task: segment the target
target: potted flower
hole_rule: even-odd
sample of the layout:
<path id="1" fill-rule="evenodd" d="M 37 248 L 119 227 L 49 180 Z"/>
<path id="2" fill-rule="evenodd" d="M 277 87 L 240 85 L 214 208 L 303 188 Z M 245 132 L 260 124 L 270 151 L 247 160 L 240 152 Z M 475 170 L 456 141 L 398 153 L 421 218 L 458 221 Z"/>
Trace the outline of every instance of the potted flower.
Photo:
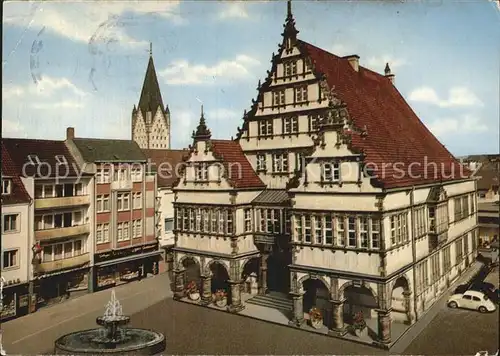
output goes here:
<path id="1" fill-rule="evenodd" d="M 362 312 L 361 311 L 356 313 L 353 316 L 353 322 L 352 327 L 354 331 L 354 334 L 359 337 L 364 336 L 366 335 L 367 331 L 367 326 Z"/>
<path id="2" fill-rule="evenodd" d="M 192 281 L 187 285 L 186 292 L 190 300 L 196 301 L 200 299 L 200 295 L 198 287 L 195 281 Z"/>
<path id="3" fill-rule="evenodd" d="M 220 289 L 216 291 L 213 296 L 214 301 L 217 306 L 222 308 L 226 306 L 227 304 L 227 293 L 222 289 Z"/>
<path id="4" fill-rule="evenodd" d="M 316 307 L 314 307 L 310 309 L 309 313 L 309 317 L 310 323 L 313 328 L 318 329 L 322 327 L 323 325 L 323 317 L 322 313 L 320 309 Z"/>

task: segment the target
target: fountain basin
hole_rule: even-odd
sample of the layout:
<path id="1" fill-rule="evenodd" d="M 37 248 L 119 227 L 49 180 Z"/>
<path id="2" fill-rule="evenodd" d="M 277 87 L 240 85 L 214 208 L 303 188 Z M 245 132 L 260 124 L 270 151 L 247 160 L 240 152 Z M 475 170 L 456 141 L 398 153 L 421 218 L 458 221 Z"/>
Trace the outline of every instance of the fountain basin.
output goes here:
<path id="1" fill-rule="evenodd" d="M 158 332 L 152 330 L 135 328 L 122 328 L 123 337 L 118 343 L 114 342 L 103 342 L 103 328 L 93 328 L 64 335 L 55 341 L 55 354 L 61 355 L 64 354 L 78 355 L 103 354 L 126 355 L 154 355 L 162 353 L 165 350 L 166 344 L 164 335 Z"/>

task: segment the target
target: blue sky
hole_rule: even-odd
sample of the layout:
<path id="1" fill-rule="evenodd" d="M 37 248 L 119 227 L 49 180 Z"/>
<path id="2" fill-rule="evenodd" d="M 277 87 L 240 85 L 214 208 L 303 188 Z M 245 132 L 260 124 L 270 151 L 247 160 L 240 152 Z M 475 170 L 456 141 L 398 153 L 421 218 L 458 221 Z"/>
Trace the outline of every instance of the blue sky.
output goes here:
<path id="1" fill-rule="evenodd" d="M 244 2 L 214 1 L 109 2 L 100 1 L 99 5 L 79 2 L 3 2 L 3 64 L 2 136 L 63 139 L 66 127 L 73 126 L 79 137 L 130 138 L 131 110 L 138 101 L 149 54 L 149 42 L 153 42 L 153 54 L 164 101 L 171 109 L 173 148 L 186 147 L 191 141 L 191 133 L 198 121 L 201 101 L 204 105 L 207 120 L 215 138 L 231 138 L 241 125 L 243 109 L 249 109 L 259 80 L 265 78 L 272 52 L 277 52 L 286 13 L 286 1 L 248 1 Z M 422 120 L 453 154 L 459 155 L 499 151 L 500 6 L 490 0 L 409 2 L 391 1 L 354 2 L 334 1 L 309 2 L 294 0 L 292 6 L 300 38 L 339 55 L 359 54 L 361 65 L 382 73 L 387 61 L 396 77 L 396 86 Z"/>

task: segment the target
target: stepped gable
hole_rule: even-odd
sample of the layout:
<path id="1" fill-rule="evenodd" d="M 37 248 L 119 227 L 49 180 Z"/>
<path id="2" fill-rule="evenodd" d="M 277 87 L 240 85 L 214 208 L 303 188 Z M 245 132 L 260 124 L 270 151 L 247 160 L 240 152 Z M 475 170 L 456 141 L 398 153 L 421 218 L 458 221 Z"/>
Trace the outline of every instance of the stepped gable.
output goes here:
<path id="1" fill-rule="evenodd" d="M 253 169 L 250 163 L 244 154 L 238 142 L 233 140 L 211 140 L 212 150 L 217 158 L 222 159 L 227 179 L 234 188 L 265 188 L 265 185 Z"/>
<path id="2" fill-rule="evenodd" d="M 364 136 L 352 131 L 347 132 L 351 138 L 351 149 L 364 153 L 366 163 L 370 162 L 370 168 L 376 166 L 372 173 L 378 176 L 377 180 L 384 188 L 392 188 L 430 183 L 439 180 L 445 181 L 461 179 L 470 176 L 470 171 L 461 167 L 460 163 L 453 156 L 422 123 L 396 88 L 387 77 L 360 66 L 358 72 L 353 69 L 347 58 L 339 57 L 304 41 L 298 40 L 299 48 L 310 57 L 316 73 L 324 75 L 329 87 L 337 98 L 346 104 L 355 128 L 366 128 Z M 401 168 L 405 167 L 405 175 L 391 167 L 386 167 L 382 175 L 382 164 L 394 164 L 399 162 Z M 436 177 L 432 165 L 425 176 L 424 172 L 425 162 L 435 162 L 439 168 Z M 413 177 L 407 174 L 409 165 L 415 162 L 420 163 L 420 167 L 415 164 L 410 167 Z"/>

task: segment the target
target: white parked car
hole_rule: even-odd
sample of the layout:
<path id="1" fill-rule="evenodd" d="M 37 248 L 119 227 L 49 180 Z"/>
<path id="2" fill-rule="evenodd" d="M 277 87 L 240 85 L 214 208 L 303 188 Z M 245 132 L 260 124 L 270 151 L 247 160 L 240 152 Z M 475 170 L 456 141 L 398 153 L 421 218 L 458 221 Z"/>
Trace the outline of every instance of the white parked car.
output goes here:
<path id="1" fill-rule="evenodd" d="M 477 310 L 482 313 L 495 311 L 496 307 L 494 303 L 489 299 L 487 295 L 479 291 L 472 290 L 468 290 L 463 293 L 457 294 L 452 295 L 448 300 L 447 305 L 451 308 L 463 308 L 468 309 Z"/>

